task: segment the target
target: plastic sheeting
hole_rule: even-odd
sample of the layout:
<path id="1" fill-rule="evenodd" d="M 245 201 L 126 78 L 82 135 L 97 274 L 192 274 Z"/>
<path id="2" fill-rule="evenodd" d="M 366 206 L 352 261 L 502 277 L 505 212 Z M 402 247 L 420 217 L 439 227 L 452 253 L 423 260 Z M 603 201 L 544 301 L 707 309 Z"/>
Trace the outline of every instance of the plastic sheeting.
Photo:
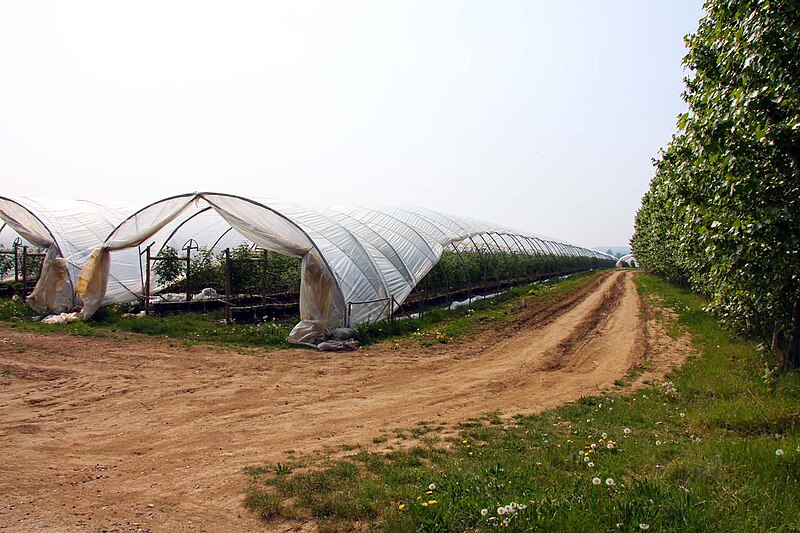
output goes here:
<path id="1" fill-rule="evenodd" d="M 447 247 L 472 246 L 495 251 L 532 254 L 575 255 L 610 259 L 605 254 L 561 243 L 471 218 L 452 216 L 421 208 L 379 207 L 309 207 L 281 201 L 250 198 L 218 193 L 192 193 L 164 199 L 142 209 L 120 224 L 94 253 L 81 274 L 77 290 L 84 302 L 83 314 L 88 318 L 103 302 L 107 277 L 122 250 L 153 244 L 158 251 L 167 243 L 194 237 L 200 246 L 213 247 L 228 235 L 235 242 L 246 239 L 267 250 L 302 258 L 300 308 L 301 320 L 290 336 L 292 340 L 302 342 L 315 337 L 325 329 L 345 323 L 349 325 L 386 318 L 403 302 L 417 284 L 436 264 Z"/>
<path id="2" fill-rule="evenodd" d="M 619 258 L 615 265 L 617 268 L 624 267 L 630 267 L 639 268 L 640 265 L 633 254 L 627 254 Z"/>
<path id="3" fill-rule="evenodd" d="M 91 252 L 105 240 L 106 236 L 134 210 L 131 206 L 123 205 L 109 206 L 81 200 L 16 198 L 0 197 L 0 219 L 6 226 L 2 233 L 15 233 L 31 244 L 47 251 L 37 285 L 28 299 L 29 306 L 40 312 L 47 310 L 59 313 L 81 306 L 72 287 Z M 131 300 L 133 288 L 138 287 L 141 293 L 141 271 L 136 250 L 120 256 L 109 276 L 105 301 L 109 303 L 116 300 Z"/>

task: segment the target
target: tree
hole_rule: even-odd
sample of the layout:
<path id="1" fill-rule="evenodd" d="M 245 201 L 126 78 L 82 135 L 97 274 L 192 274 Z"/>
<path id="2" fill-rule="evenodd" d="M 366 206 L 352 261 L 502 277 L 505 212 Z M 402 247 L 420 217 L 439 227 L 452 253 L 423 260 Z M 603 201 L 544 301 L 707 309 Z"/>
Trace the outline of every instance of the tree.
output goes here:
<path id="1" fill-rule="evenodd" d="M 683 96 L 690 110 L 678 118 L 678 132 L 656 161 L 656 175 L 639 211 L 632 245 L 636 256 L 644 266 L 675 279 L 687 281 L 710 296 L 709 308 L 724 322 L 738 330 L 773 338 L 773 346 L 785 349 L 784 366 L 800 366 L 800 3 L 796 0 L 708 0 L 696 34 L 686 37 L 688 52 L 683 63 L 690 71 Z"/>

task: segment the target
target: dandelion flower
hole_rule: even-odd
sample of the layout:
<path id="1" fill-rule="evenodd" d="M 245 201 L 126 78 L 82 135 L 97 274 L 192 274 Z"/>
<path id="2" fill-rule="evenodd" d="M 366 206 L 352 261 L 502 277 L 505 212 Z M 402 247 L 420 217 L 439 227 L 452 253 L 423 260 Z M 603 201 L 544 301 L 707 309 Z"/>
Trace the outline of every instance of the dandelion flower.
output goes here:
<path id="1" fill-rule="evenodd" d="M 431 483 L 428 488 L 432 491 L 436 489 L 436 485 L 433 483 Z"/>
<path id="2" fill-rule="evenodd" d="M 639 529 L 643 531 L 645 531 L 649 529 L 650 528 L 649 524 L 641 523 L 639 525 Z"/>
<path id="3" fill-rule="evenodd" d="M 662 444 L 660 440 L 656 440 L 655 443 L 656 446 L 660 446 Z"/>
<path id="4" fill-rule="evenodd" d="M 480 514 L 485 517 L 486 516 L 488 515 L 488 509 L 485 508 L 481 510 Z"/>
<path id="5" fill-rule="evenodd" d="M 785 452 L 781 449 L 777 449 L 775 452 L 776 456 L 783 456 Z"/>
<path id="6" fill-rule="evenodd" d="M 428 503 L 426 502 L 422 502 L 421 505 L 423 507 L 427 507 L 428 505 Z"/>
<path id="7" fill-rule="evenodd" d="M 404 510 L 406 507 L 406 505 L 404 504 L 400 504 L 398 508 L 400 510 Z"/>
<path id="8" fill-rule="evenodd" d="M 593 450 L 597 448 L 597 445 L 594 443 L 591 444 L 591 449 L 593 449 Z"/>
<path id="9" fill-rule="evenodd" d="M 432 499 L 427 502 L 430 505 L 434 505 L 438 503 L 438 501 L 434 499 Z"/>
<path id="10" fill-rule="evenodd" d="M 602 481 L 599 477 L 595 477 L 592 479 L 592 483 L 597 486 L 598 485 L 600 485 Z"/>
<path id="11" fill-rule="evenodd" d="M 608 478 L 605 480 L 605 484 L 609 487 L 611 487 L 615 485 L 615 480 L 614 482 L 613 478 Z"/>
<path id="12" fill-rule="evenodd" d="M 505 508 L 506 514 L 512 514 L 515 510 L 515 508 L 511 505 L 506 505 Z"/>
<path id="13" fill-rule="evenodd" d="M 684 412 L 682 412 L 678 415 L 683 418 L 684 417 L 686 416 Z"/>
<path id="14" fill-rule="evenodd" d="M 504 506 L 498 507 L 497 514 L 502 516 L 506 514 L 506 510 Z"/>
<path id="15" fill-rule="evenodd" d="M 608 443 L 606 446 L 608 450 L 614 449 L 615 447 L 613 443 Z"/>
<path id="16" fill-rule="evenodd" d="M 601 435 L 601 436 L 603 439 L 607 438 L 608 434 L 607 436 L 607 433 L 603 432 Z"/>
<path id="17" fill-rule="evenodd" d="M 590 460 L 591 459 L 587 456 L 586 455 L 583 459 L 584 462 L 588 463 Z"/>
<path id="18" fill-rule="evenodd" d="M 587 465 L 590 468 L 592 468 L 596 465 L 592 462 L 588 462 Z"/>
<path id="19" fill-rule="evenodd" d="M 626 436 L 627 435 L 631 433 L 631 429 L 629 428 L 624 428 L 623 432 Z"/>

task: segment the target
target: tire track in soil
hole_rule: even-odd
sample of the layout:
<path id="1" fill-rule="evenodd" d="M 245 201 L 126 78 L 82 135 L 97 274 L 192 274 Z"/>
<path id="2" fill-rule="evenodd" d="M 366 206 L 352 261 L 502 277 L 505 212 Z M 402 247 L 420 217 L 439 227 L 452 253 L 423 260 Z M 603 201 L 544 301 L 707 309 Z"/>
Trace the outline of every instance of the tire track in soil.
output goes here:
<path id="1" fill-rule="evenodd" d="M 534 304 L 510 327 L 485 332 L 473 341 L 423 348 L 413 341 L 372 346 L 353 353 L 333 354 L 294 349 L 271 352 L 226 349 L 210 346 L 177 347 L 161 340 L 140 337 L 90 338 L 35 334 L 0 328 L 0 369 L 13 369 L 11 375 L 0 379 L 0 447 L 5 455 L 0 465 L 0 531 L 237 531 L 270 530 L 241 506 L 246 482 L 243 466 L 285 460 L 288 449 L 304 454 L 354 443 L 375 450 L 374 437 L 424 421 L 454 423 L 495 410 L 505 415 L 534 413 L 609 387 L 646 356 L 654 356 L 664 372 L 680 359 L 667 353 L 675 344 L 659 336 L 657 354 L 645 354 L 655 328 L 645 328 L 631 272 L 613 272 L 551 305 Z"/>

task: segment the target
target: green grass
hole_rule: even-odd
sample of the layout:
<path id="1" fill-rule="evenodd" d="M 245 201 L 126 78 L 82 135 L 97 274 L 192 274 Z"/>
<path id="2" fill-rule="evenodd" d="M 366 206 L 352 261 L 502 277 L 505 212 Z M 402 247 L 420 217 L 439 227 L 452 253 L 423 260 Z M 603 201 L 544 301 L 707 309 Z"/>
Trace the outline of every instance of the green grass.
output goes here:
<path id="1" fill-rule="evenodd" d="M 90 321 L 65 324 L 45 324 L 31 319 L 37 315 L 19 300 L 1 300 L 0 305 L 0 321 L 8 327 L 43 333 L 62 332 L 79 336 L 112 337 L 117 333 L 124 332 L 180 340 L 190 343 L 205 343 L 274 349 L 289 348 L 288 335 L 297 320 L 270 321 L 259 324 L 224 325 L 222 312 L 206 313 L 186 313 L 160 317 L 152 316 L 124 316 L 119 306 L 107 306 L 100 309 Z M 530 298 L 552 298 L 587 284 L 598 274 L 582 274 L 567 279 L 515 288 L 495 298 L 478 302 L 469 309 L 448 310 L 438 309 L 427 313 L 422 320 L 406 320 L 386 321 L 359 327 L 362 344 L 368 345 L 380 341 L 411 335 L 423 346 L 445 343 L 473 334 L 483 328 L 510 322 L 518 316 Z"/>
<path id="2" fill-rule="evenodd" d="M 386 321 L 358 326 L 359 336 L 363 344 L 367 345 L 382 341 L 392 341 L 412 336 L 424 347 L 443 344 L 475 334 L 484 329 L 511 323 L 519 317 L 531 300 L 554 300 L 564 294 L 584 287 L 593 281 L 599 274 L 594 272 L 575 275 L 565 279 L 560 279 L 512 288 L 506 292 L 493 298 L 475 302 L 471 305 L 452 310 L 444 309 L 436 309 L 425 313 L 422 319 Z"/>
<path id="3" fill-rule="evenodd" d="M 649 531 L 797 531 L 800 527 L 800 438 L 797 425 L 800 414 L 800 372 L 764 375 L 764 367 L 775 364 L 770 355 L 761 353 L 754 342 L 730 336 L 702 308 L 702 300 L 649 275 L 639 274 L 636 281 L 645 298 L 654 298 L 678 314 L 672 333 L 690 332 L 698 354 L 666 379 L 633 394 L 608 393 L 585 398 L 539 415 L 502 420 L 495 414 L 459 424 L 457 438 L 428 438 L 412 448 L 386 454 L 361 452 L 346 458 L 317 458 L 303 463 L 283 465 L 280 475 L 272 465 L 247 470 L 252 483 L 246 501 L 268 493 L 270 502 L 278 502 L 279 511 L 266 515 L 256 506 L 250 507 L 265 516 L 317 521 L 320 531 L 349 531 L 360 528 L 373 531 L 402 532 L 488 531 L 504 524 L 512 531 L 641 531 L 640 524 L 649 524 Z M 500 506 L 514 506 L 509 514 L 497 514 Z M 582 459 L 588 454 L 595 467 L 591 468 Z"/>
<path id="4" fill-rule="evenodd" d="M 85 322 L 79 321 L 67 324 L 48 324 L 19 318 L 36 316 L 26 312 L 27 306 L 18 304 L 5 316 L 0 305 L 0 319 L 6 327 L 21 329 L 43 333 L 58 332 L 81 336 L 110 337 L 121 332 L 181 340 L 191 343 L 206 343 L 277 349 L 289 347 L 288 335 L 294 323 L 270 321 L 259 324 L 225 325 L 221 313 L 200 314 L 192 313 L 160 317 L 152 316 L 125 316 L 115 307 L 102 308 L 92 321 Z"/>

